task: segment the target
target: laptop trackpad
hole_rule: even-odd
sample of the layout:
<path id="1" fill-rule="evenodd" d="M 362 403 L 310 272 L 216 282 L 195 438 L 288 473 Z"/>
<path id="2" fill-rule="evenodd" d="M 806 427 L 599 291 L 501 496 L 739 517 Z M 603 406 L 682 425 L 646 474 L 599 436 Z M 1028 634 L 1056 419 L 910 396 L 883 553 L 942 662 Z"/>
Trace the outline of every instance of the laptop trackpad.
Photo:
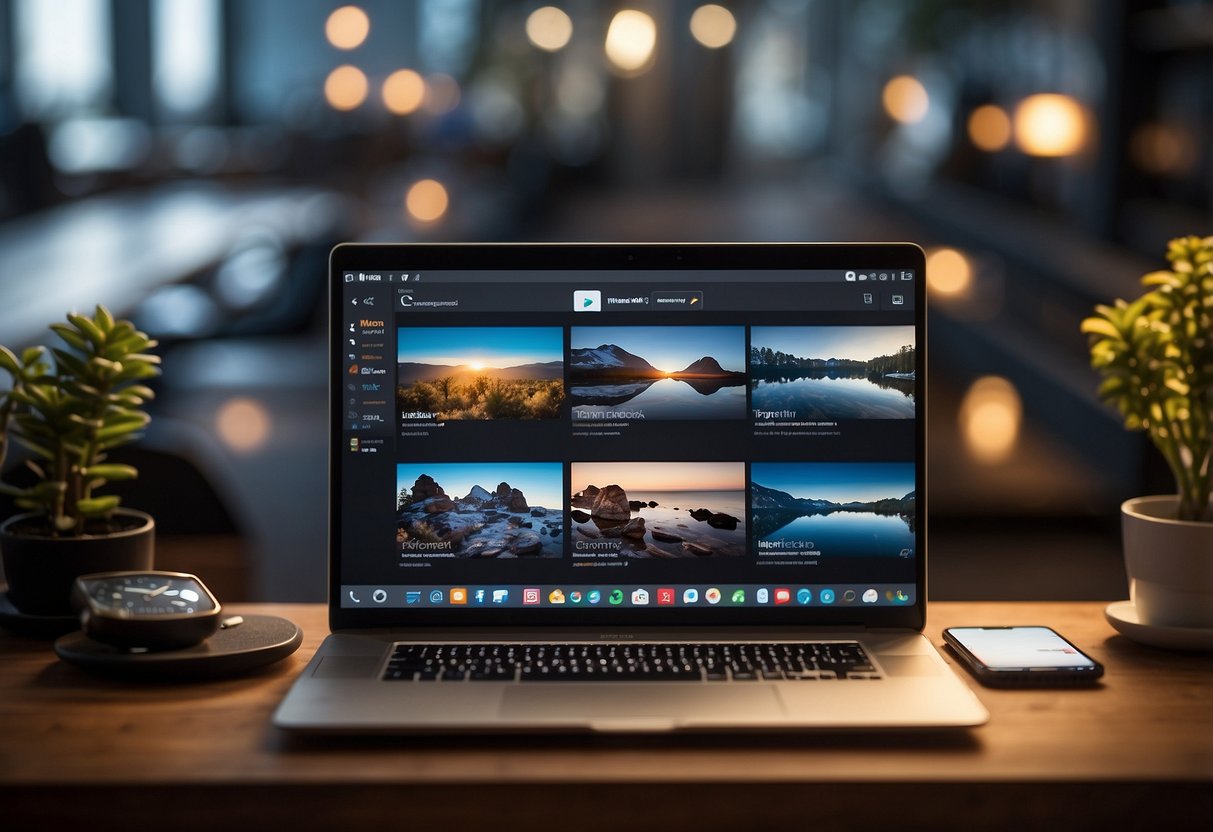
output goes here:
<path id="1" fill-rule="evenodd" d="M 783 715 L 783 709 L 773 687 L 761 685 L 752 687 L 739 685 L 649 684 L 606 683 L 585 685 L 538 683 L 505 688 L 501 704 L 501 716 L 506 719 L 542 722 L 586 722 L 609 729 L 613 720 L 639 727 L 650 721 L 656 726 L 666 722 L 670 728 L 687 721 L 719 720 L 730 715 L 744 714 L 747 719 L 774 719 Z"/>

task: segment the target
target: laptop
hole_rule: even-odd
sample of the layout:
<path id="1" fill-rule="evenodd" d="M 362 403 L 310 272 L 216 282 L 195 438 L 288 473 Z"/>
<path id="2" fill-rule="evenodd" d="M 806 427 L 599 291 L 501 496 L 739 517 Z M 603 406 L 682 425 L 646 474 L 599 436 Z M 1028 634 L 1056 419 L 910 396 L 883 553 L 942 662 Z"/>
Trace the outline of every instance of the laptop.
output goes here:
<path id="1" fill-rule="evenodd" d="M 330 633 L 276 711 L 273 724 L 290 731 L 353 733 L 774 731 L 828 729 L 957 728 L 982 724 L 989 715 L 922 634 L 926 613 L 925 331 L 924 252 L 913 244 L 525 245 L 344 245 L 330 259 Z"/>

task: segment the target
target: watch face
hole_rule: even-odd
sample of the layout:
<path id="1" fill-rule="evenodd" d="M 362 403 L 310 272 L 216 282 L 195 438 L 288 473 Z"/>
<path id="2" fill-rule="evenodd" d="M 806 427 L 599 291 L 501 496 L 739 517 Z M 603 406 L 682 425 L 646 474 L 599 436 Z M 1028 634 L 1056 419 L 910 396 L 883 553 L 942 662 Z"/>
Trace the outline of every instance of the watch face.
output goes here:
<path id="1" fill-rule="evenodd" d="M 85 584 L 86 593 L 100 612 L 121 617 L 163 616 L 211 613 L 216 607 L 215 601 L 206 588 L 193 577 L 151 573 L 116 576 L 88 580 Z"/>

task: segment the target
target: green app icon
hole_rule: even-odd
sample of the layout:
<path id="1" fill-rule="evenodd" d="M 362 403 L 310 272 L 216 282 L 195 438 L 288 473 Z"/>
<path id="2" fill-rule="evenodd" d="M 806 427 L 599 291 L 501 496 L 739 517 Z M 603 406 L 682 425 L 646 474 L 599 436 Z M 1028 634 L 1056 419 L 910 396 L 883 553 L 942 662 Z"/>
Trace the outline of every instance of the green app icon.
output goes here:
<path id="1" fill-rule="evenodd" d="M 616 588 L 611 590 L 608 596 L 608 602 L 612 605 L 621 605 L 624 599 L 624 592 L 620 589 Z"/>
<path id="2" fill-rule="evenodd" d="M 731 602 L 735 604 L 741 604 L 745 603 L 745 593 L 744 589 L 735 589 L 731 597 Z"/>

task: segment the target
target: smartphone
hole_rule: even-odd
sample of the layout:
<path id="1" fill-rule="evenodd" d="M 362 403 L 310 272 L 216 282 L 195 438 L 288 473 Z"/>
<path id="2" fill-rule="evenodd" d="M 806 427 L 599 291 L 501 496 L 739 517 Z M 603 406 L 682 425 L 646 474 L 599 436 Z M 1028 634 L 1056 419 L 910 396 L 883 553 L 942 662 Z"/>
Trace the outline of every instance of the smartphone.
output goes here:
<path id="1" fill-rule="evenodd" d="M 1104 666 L 1089 657 L 1048 626 L 1012 626 L 1008 627 L 954 627 L 943 630 L 944 640 L 980 682 L 991 687 L 1074 686 L 1093 683 L 1104 674 Z"/>

